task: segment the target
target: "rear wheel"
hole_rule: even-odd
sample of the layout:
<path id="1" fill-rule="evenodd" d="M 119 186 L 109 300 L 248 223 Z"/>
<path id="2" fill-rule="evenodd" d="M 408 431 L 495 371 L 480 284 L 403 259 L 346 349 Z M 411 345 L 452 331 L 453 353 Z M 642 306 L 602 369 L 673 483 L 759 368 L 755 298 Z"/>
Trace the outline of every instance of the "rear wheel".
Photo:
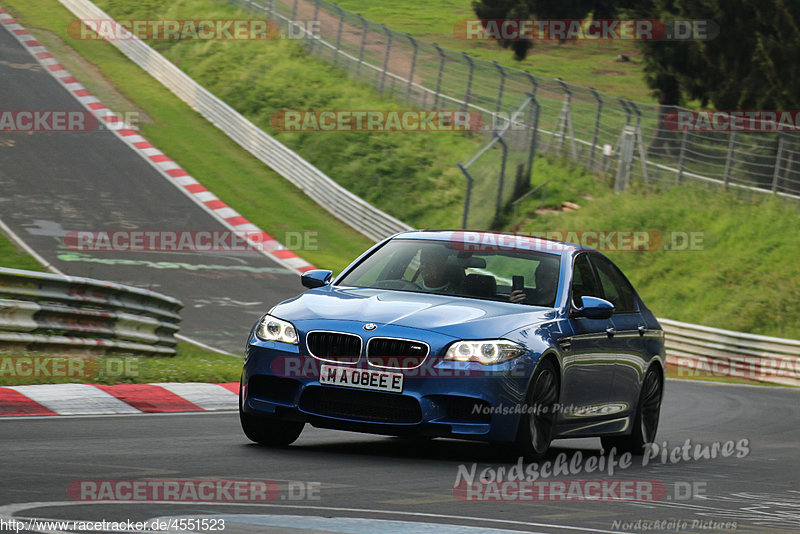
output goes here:
<path id="1" fill-rule="evenodd" d="M 526 399 L 526 412 L 521 416 L 516 443 L 516 451 L 526 461 L 536 460 L 544 456 L 548 450 L 552 440 L 556 419 L 556 406 L 559 396 L 559 380 L 557 371 L 554 364 L 548 359 L 539 364 L 532 379 Z"/>
<path id="2" fill-rule="evenodd" d="M 257 416 L 245 413 L 243 409 L 243 403 L 241 383 L 240 382 L 239 401 L 239 410 L 241 426 L 246 436 L 252 441 L 263 445 L 276 446 L 285 446 L 290 444 L 297 440 L 304 427 L 304 422 L 287 421 L 276 419 Z"/>
<path id="3" fill-rule="evenodd" d="M 633 427 L 632 434 L 625 436 L 610 436 L 601 438 L 603 448 L 608 451 L 615 447 L 619 453 L 629 452 L 635 455 L 643 455 L 645 444 L 654 442 L 658 426 L 662 395 L 662 384 L 661 375 L 657 367 L 651 367 L 647 372 L 643 382 Z"/>

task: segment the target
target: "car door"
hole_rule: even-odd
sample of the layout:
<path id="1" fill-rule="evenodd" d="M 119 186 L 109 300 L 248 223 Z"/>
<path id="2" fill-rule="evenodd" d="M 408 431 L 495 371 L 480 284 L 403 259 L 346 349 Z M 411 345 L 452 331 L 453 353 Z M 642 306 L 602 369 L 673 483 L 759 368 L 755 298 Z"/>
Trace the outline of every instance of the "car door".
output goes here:
<path id="1" fill-rule="evenodd" d="M 609 348 L 615 352 L 614 374 L 609 396 L 609 405 L 606 410 L 609 415 L 618 412 L 627 412 L 634 408 L 638 400 L 639 386 L 645 368 L 644 349 L 644 320 L 640 313 L 634 289 L 621 272 L 610 260 L 598 254 L 591 254 L 590 260 L 594 267 L 603 290 L 604 298 L 614 304 L 615 310 L 610 320 L 614 329 L 607 341 Z"/>
<path id="2" fill-rule="evenodd" d="M 563 365 L 562 401 L 566 407 L 562 412 L 562 421 L 566 423 L 577 423 L 596 414 L 597 409 L 608 402 L 612 383 L 616 358 L 615 351 L 609 348 L 607 329 L 613 326 L 609 319 L 595 319 L 577 316 L 572 312 L 569 320 L 573 334 L 567 338 L 562 338 L 559 342 L 563 351 Z M 582 297 L 587 296 L 603 297 L 602 288 L 586 253 L 581 253 L 574 258 L 570 294 L 574 311 L 582 306 Z"/>

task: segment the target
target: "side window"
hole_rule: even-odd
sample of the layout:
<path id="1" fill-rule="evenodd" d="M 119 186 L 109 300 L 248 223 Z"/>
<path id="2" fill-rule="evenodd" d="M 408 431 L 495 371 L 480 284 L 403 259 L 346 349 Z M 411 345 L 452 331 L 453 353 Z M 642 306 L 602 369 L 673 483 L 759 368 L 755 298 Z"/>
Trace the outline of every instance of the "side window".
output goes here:
<path id="1" fill-rule="evenodd" d="M 633 289 L 618 269 L 608 260 L 602 256 L 594 255 L 591 261 L 596 266 L 598 275 L 607 300 L 614 304 L 616 313 L 628 313 L 636 311 L 636 304 L 635 293 Z"/>
<path id="2" fill-rule="evenodd" d="M 598 283 L 591 265 L 586 254 L 581 254 L 575 259 L 573 267 L 572 294 L 572 298 L 573 304 L 577 307 L 582 307 L 582 296 L 591 296 L 603 298 L 603 293 Z"/>

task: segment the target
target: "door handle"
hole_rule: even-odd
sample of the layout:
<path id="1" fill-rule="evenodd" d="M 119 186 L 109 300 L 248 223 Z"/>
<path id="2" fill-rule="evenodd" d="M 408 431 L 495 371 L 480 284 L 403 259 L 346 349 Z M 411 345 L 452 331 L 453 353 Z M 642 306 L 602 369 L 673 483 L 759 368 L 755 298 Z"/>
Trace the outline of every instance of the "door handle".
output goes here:
<path id="1" fill-rule="evenodd" d="M 616 331 L 614 327 L 612 326 L 610 326 L 606 328 L 605 331 L 609 337 L 613 337 L 615 335 Z"/>
<path id="2" fill-rule="evenodd" d="M 640 323 L 637 327 L 637 329 L 639 333 L 640 336 L 642 336 L 646 333 L 647 329 L 645 325 L 641 324 Z"/>

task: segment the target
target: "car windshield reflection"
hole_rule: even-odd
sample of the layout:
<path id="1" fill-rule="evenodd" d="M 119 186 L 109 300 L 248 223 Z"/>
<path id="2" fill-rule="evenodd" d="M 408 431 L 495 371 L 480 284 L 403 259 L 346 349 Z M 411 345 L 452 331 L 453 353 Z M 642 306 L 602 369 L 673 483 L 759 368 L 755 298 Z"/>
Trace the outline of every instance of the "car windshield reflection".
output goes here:
<path id="1" fill-rule="evenodd" d="M 451 242 L 407 239 L 394 239 L 374 252 L 338 281 L 337 285 L 366 288 L 382 289 L 472 298 L 544 307 L 554 307 L 559 278 L 560 255 L 546 252 L 495 247 L 491 250 L 465 250 L 453 246 Z"/>

